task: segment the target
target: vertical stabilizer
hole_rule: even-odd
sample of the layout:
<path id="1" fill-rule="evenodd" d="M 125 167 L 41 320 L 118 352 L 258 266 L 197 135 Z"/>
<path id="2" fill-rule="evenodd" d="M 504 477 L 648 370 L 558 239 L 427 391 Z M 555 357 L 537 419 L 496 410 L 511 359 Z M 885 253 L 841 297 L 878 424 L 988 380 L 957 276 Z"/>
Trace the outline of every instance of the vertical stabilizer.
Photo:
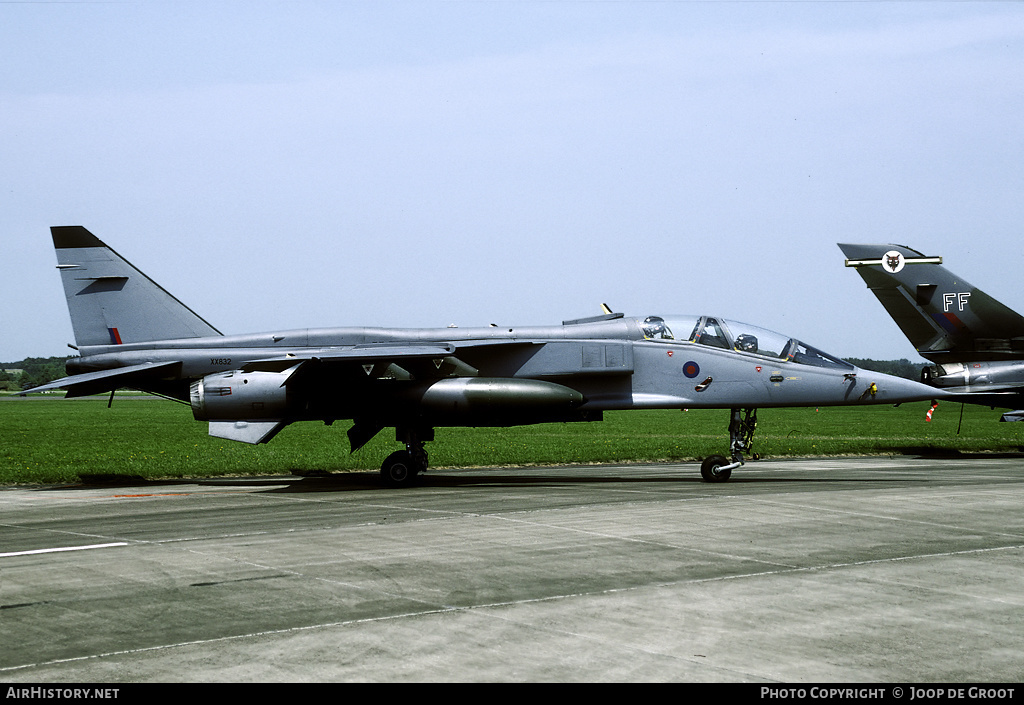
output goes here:
<path id="1" fill-rule="evenodd" d="M 51 231 L 77 346 L 113 345 L 171 339 L 204 337 L 222 335 L 219 331 L 140 271 L 82 226 L 54 226 Z"/>
<path id="2" fill-rule="evenodd" d="M 912 249 L 895 245 L 838 244 L 847 258 L 846 265 L 855 268 L 870 289 L 921 355 L 935 362 L 959 360 L 1003 360 L 1024 358 L 1024 317 L 940 265 L 941 258 L 924 256 Z"/>

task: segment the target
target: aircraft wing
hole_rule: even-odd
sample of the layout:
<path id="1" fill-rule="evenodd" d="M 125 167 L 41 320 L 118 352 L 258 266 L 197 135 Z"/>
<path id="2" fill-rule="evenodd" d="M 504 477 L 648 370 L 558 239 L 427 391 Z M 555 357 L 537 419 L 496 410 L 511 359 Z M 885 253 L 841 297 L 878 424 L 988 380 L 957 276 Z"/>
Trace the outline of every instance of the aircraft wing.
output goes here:
<path id="1" fill-rule="evenodd" d="M 455 345 L 442 343 L 430 345 L 371 345 L 336 348 L 313 349 L 305 351 L 251 361 L 242 368 L 248 371 L 282 368 L 280 366 L 290 367 L 300 362 L 312 360 L 346 362 L 378 361 L 396 359 L 418 359 L 452 355 L 455 351 Z"/>
<path id="2" fill-rule="evenodd" d="M 381 378 L 430 380 L 445 377 L 467 377 L 484 376 L 538 378 L 585 376 L 631 375 L 634 371 L 632 347 L 624 341 L 534 340 L 479 340 L 471 341 L 367 345 L 304 351 L 252 361 L 243 366 L 243 371 L 266 371 L 279 372 L 302 363 L 304 374 L 311 374 L 317 365 L 336 366 L 349 365 L 353 371 L 361 368 L 366 377 L 373 379 Z"/>
<path id="3" fill-rule="evenodd" d="M 537 346 L 541 343 L 522 341 L 461 341 L 457 343 L 399 344 L 360 345 L 347 348 L 330 348 L 305 351 L 251 361 L 241 368 L 245 371 L 281 371 L 301 363 L 313 363 L 360 366 L 369 378 L 393 377 L 401 379 L 428 378 L 455 376 L 476 376 L 480 373 L 477 368 L 460 357 L 459 352 L 468 348 L 486 348 L 485 356 L 500 356 L 502 351 Z"/>
<path id="4" fill-rule="evenodd" d="M 67 389 L 67 397 L 87 396 L 125 387 L 137 387 L 140 381 L 163 377 L 174 374 L 181 366 L 180 360 L 161 363 L 147 363 L 112 369 L 69 376 L 25 391 L 21 394 L 49 391 L 59 389 Z"/>

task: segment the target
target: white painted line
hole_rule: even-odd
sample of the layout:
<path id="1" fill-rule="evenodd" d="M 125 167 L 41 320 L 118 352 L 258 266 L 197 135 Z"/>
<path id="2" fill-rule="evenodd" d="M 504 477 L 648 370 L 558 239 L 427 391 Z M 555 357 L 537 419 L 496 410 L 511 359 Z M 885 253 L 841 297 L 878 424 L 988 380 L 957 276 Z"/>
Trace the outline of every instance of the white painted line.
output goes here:
<path id="1" fill-rule="evenodd" d="M 116 543 L 111 543 L 81 546 L 49 548 L 14 552 L 10 552 L 0 553 L 0 558 L 18 556 L 59 552 L 88 550 L 92 549 L 123 546 L 129 545 L 127 542 L 118 542 Z"/>

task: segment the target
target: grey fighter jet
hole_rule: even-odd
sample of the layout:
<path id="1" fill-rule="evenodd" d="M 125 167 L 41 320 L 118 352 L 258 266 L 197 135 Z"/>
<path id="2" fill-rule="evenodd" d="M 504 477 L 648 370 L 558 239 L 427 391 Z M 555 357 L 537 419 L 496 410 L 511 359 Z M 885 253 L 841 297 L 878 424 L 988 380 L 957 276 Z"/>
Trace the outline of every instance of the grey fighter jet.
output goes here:
<path id="1" fill-rule="evenodd" d="M 943 267 L 941 257 L 928 257 L 908 247 L 878 244 L 838 244 L 846 256 L 846 266 L 854 267 L 921 356 L 935 364 L 923 370 L 922 381 L 948 394 L 948 399 L 1000 408 L 1019 409 L 1024 405 L 1024 317 Z M 1013 411 L 1003 415 L 1005 421 L 1021 420 L 1024 411 Z"/>
<path id="2" fill-rule="evenodd" d="M 354 452 L 385 428 L 396 428 L 396 440 L 406 446 L 382 462 L 382 478 L 388 486 L 405 486 L 428 467 L 424 443 L 433 439 L 436 427 L 517 425 L 600 420 L 605 410 L 712 408 L 731 409 L 729 458 L 719 455 L 705 459 L 700 472 L 707 482 L 724 482 L 750 452 L 758 407 L 888 404 L 932 398 L 934 389 L 919 383 L 864 370 L 788 336 L 714 316 L 651 316 L 634 318 L 611 312 L 550 326 L 411 329 L 359 328 L 303 329 L 225 336 L 81 226 L 51 228 L 80 357 L 67 361 L 69 376 L 35 390 L 66 389 L 69 396 L 92 395 L 130 387 L 190 404 L 196 419 L 209 422 L 210 435 L 248 443 L 266 443 L 290 422 L 353 420 L 348 436 Z"/>

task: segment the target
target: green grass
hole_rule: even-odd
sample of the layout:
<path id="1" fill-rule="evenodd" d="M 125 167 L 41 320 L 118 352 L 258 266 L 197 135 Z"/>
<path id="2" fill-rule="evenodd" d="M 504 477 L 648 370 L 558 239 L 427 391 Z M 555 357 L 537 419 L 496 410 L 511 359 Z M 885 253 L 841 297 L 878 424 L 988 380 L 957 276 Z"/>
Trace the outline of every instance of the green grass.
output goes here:
<path id="1" fill-rule="evenodd" d="M 74 482 L 83 475 L 133 475 L 148 478 L 200 477 L 322 471 L 375 470 L 389 453 L 400 448 L 389 428 L 356 454 L 349 454 L 344 421 L 329 427 L 313 422 L 291 424 L 267 445 L 253 446 L 208 437 L 207 424 L 195 421 L 188 406 L 155 399 L 117 398 L 108 410 L 106 397 L 72 400 L 0 397 L 0 484 Z M 564 464 L 690 460 L 727 452 L 729 411 L 722 410 L 612 412 L 605 415 L 605 422 L 543 425 L 511 428 L 440 428 L 427 448 L 434 467 L 495 465 Z M 763 457 L 847 455 L 919 452 L 924 449 L 966 452 L 1017 452 L 1024 444 L 1024 423 L 999 423 L 1000 410 L 966 405 L 959 435 L 961 405 L 947 402 L 940 405 L 931 424 L 924 421 L 928 403 L 907 404 L 900 407 L 836 407 L 761 410 L 753 449 Z"/>

